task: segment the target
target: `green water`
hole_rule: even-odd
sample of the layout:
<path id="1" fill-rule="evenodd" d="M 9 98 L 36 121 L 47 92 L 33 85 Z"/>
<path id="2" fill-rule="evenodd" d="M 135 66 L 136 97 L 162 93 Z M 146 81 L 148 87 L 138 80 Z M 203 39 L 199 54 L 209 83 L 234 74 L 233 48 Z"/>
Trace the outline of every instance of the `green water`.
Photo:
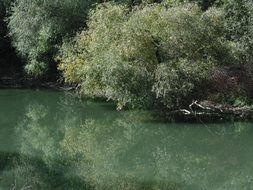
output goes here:
<path id="1" fill-rule="evenodd" d="M 162 122 L 154 118 L 151 113 L 136 111 L 124 111 L 116 112 L 113 104 L 80 100 L 69 93 L 46 91 L 14 90 L 0 90 L 0 190 L 10 189 L 14 190 L 37 189 L 48 190 L 52 189 L 67 190 L 89 189 L 108 190 L 213 190 L 253 190 L 253 123 L 203 124 L 171 124 Z"/>

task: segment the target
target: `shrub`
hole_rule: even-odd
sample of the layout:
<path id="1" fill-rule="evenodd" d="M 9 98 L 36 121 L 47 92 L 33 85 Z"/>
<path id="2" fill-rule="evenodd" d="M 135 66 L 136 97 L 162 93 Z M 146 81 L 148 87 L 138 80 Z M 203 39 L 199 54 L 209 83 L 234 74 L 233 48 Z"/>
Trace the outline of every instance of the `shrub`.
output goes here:
<path id="1" fill-rule="evenodd" d="M 8 20 L 8 24 L 13 43 L 18 52 L 29 62 L 26 68 L 29 73 L 36 75 L 41 75 L 49 68 L 56 67 L 48 64 L 52 63 L 52 56 L 56 51 L 56 45 L 65 37 L 72 34 L 81 27 L 85 26 L 85 17 L 87 10 L 94 1 L 90 0 L 86 1 L 80 0 L 58 0 L 54 1 L 48 0 L 16 0 L 16 1 L 11 8 L 11 15 Z"/>
<path id="2" fill-rule="evenodd" d="M 90 8 L 95 4 L 104 1 L 100 0 L 58 0 L 54 1 L 50 0 L 16 0 L 12 6 L 10 11 L 11 15 L 8 19 L 8 24 L 14 47 L 15 47 L 17 51 L 28 63 L 26 69 L 28 73 L 37 76 L 43 75 L 47 70 L 51 70 L 55 71 L 56 65 L 52 58 L 58 50 L 57 45 L 61 44 L 63 39 L 73 35 L 79 28 L 86 26 L 86 16 Z M 143 2 L 150 3 L 154 2 L 156 0 L 138 0 L 134 1 L 130 0 L 114 0 L 117 2 L 132 5 L 139 4 Z M 6 0 L 4 1 L 8 2 L 11 0 Z"/>
<path id="3" fill-rule="evenodd" d="M 161 4 L 154 4 L 145 6 L 135 7 L 131 12 L 126 6 L 111 4 L 102 4 L 89 14 L 88 30 L 85 30 L 74 39 L 74 42 L 65 43 L 61 49 L 61 53 L 59 57 L 60 63 L 59 69 L 62 70 L 66 81 L 81 84 L 81 91 L 83 95 L 105 97 L 118 102 L 119 108 L 129 104 L 132 107 L 148 108 L 152 107 L 156 103 L 162 102 L 166 107 L 179 106 L 189 102 L 189 98 L 192 94 L 196 94 L 195 87 L 206 83 L 208 79 L 208 75 L 214 65 L 219 64 L 225 64 L 233 59 L 230 53 L 229 43 L 223 38 L 224 31 L 223 24 L 223 12 L 214 8 L 204 13 L 195 5 L 191 4 L 181 5 L 175 7 L 167 8 Z M 186 101 L 181 101 L 187 97 Z"/>
<path id="4" fill-rule="evenodd" d="M 67 81 L 72 82 L 77 82 L 82 84 L 82 93 L 89 96 L 100 96 L 115 100 L 119 103 L 119 107 L 123 106 L 127 103 L 132 102 L 134 106 L 139 106 L 139 104 L 146 105 L 150 99 L 150 94 L 152 75 L 149 67 L 157 62 L 155 55 L 155 48 L 152 37 L 147 32 L 139 31 L 139 34 L 133 31 L 127 24 L 129 17 L 128 13 L 129 11 L 127 7 L 123 5 L 106 4 L 106 7 L 102 6 L 98 6 L 96 10 L 91 13 L 90 20 L 88 24 L 89 30 L 84 32 L 77 37 L 75 47 L 70 49 L 75 51 L 73 54 L 68 51 L 63 51 L 63 55 L 61 61 L 60 69 L 64 71 L 64 75 Z"/>
<path id="5" fill-rule="evenodd" d="M 231 41 L 231 45 L 232 45 L 237 55 L 237 62 L 243 64 L 252 62 L 253 54 L 252 55 L 253 49 L 253 27 L 252 23 L 253 19 L 253 3 L 252 1 L 242 0 L 223 0 L 223 7 L 225 14 L 225 25 L 227 32 L 227 38 Z"/>
<path id="6" fill-rule="evenodd" d="M 196 62 L 190 61 L 186 59 L 182 59 L 177 62 L 173 63 L 171 62 L 160 64 L 156 70 L 155 75 L 156 82 L 154 83 L 153 90 L 156 94 L 157 98 L 161 99 L 162 103 L 166 105 L 169 108 L 171 108 L 189 104 L 189 101 L 195 98 L 205 97 L 206 93 L 202 91 L 203 87 L 203 84 L 207 83 L 208 76 L 210 73 L 213 63 L 207 60 L 200 60 Z"/>

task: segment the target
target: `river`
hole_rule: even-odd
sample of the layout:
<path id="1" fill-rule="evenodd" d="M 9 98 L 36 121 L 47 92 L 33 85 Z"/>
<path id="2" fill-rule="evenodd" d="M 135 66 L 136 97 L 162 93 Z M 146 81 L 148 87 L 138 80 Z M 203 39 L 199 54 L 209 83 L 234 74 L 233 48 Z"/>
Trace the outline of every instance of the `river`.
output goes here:
<path id="1" fill-rule="evenodd" d="M 253 190 L 253 123 L 245 122 L 214 123 L 210 124 L 204 123 L 197 124 L 191 123 L 170 123 L 157 119 L 152 113 L 145 111 L 117 111 L 112 103 L 97 102 L 89 100 L 81 100 L 70 93 L 45 90 L 0 90 L 0 190 L 19 190 L 35 189 L 49 190 L 57 189 L 76 190 L 80 189 L 95 190 L 203 190 Z"/>

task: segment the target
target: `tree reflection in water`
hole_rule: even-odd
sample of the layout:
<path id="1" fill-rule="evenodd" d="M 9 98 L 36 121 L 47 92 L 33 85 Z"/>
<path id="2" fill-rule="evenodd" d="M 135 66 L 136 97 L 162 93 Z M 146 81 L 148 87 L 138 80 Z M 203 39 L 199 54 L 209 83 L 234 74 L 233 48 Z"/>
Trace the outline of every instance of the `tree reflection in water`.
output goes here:
<path id="1" fill-rule="evenodd" d="M 206 125 L 198 124 L 175 124 L 163 123 L 153 119 L 152 114 L 144 111 L 129 111 L 119 112 L 113 111 L 110 104 L 98 103 L 80 101 L 62 93 L 56 95 L 50 94 L 44 96 L 30 95 L 31 91 L 24 100 L 25 112 L 15 128 L 18 147 L 17 152 L 12 154 L 1 152 L 1 162 L 6 167 L 1 167 L 1 186 L 16 189 L 28 188 L 33 189 L 112 189 L 132 190 L 147 189 L 158 190 L 162 189 L 183 190 L 214 190 L 244 190 L 252 188 L 253 182 L 253 166 L 251 161 L 253 154 L 253 149 L 249 145 L 252 141 L 252 135 L 253 131 L 251 123 L 213 124 Z"/>

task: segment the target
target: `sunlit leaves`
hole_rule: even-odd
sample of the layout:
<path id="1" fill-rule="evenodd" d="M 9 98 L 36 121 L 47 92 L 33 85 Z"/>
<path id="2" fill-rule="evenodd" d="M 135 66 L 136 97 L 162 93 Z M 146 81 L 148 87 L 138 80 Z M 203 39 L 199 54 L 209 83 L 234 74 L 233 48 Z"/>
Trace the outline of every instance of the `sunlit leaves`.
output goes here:
<path id="1" fill-rule="evenodd" d="M 195 87 L 205 82 L 213 65 L 225 63 L 230 59 L 229 48 L 228 44 L 223 37 L 224 32 L 223 23 L 223 13 L 217 9 L 212 9 L 204 13 L 195 4 L 187 4 L 168 8 L 160 4 L 155 4 L 135 7 L 132 11 L 126 6 L 114 4 L 105 4 L 97 7 L 96 10 L 92 11 L 88 22 L 88 29 L 79 34 L 72 42 L 63 44 L 59 58 L 61 65 L 58 67 L 62 70 L 67 82 L 78 83 L 81 85 L 81 93 L 84 95 L 94 97 L 98 96 L 117 101 L 119 110 L 126 105 L 133 107 L 145 108 L 154 106 L 155 103 L 161 101 L 168 107 L 175 105 L 178 98 L 187 97 L 193 92 Z M 166 96 L 160 95 L 165 93 L 166 91 Z"/>

